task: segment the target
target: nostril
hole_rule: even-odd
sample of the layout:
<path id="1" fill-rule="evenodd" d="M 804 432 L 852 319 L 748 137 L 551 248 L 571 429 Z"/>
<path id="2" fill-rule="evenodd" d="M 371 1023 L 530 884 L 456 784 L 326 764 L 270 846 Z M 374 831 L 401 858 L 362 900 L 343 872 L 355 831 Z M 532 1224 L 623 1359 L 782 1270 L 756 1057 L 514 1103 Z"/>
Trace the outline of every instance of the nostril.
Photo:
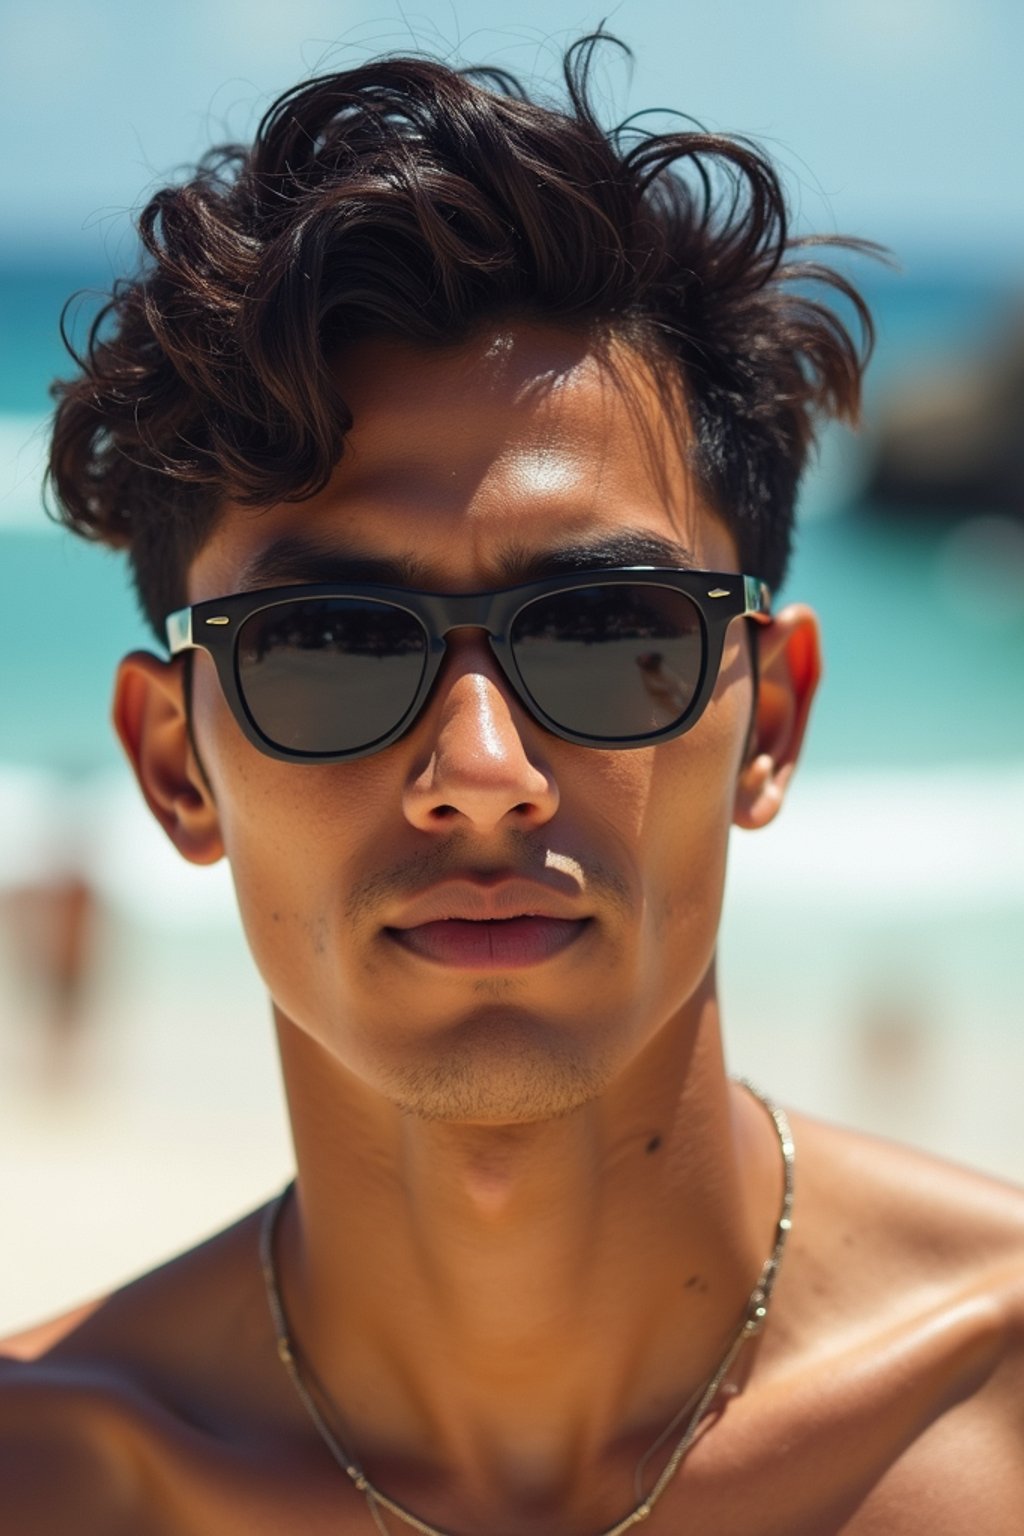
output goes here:
<path id="1" fill-rule="evenodd" d="M 432 816 L 437 820 L 446 820 L 460 814 L 459 808 L 451 804 L 445 803 L 432 808 Z M 515 804 L 509 808 L 511 814 L 521 817 L 531 815 L 535 808 L 530 802 L 524 801 Z"/>

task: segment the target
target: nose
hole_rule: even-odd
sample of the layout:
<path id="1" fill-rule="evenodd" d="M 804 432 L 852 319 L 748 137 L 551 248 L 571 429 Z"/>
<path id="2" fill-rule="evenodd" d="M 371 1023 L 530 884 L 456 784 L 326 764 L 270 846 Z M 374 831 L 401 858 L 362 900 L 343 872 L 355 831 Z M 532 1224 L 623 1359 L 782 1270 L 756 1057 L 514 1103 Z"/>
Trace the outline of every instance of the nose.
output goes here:
<path id="1" fill-rule="evenodd" d="M 526 830 L 545 824 L 558 809 L 559 795 L 553 772 L 535 746 L 541 729 L 528 720 L 501 673 L 484 637 L 478 632 L 464 631 L 448 634 L 448 650 L 433 695 L 411 738 L 417 753 L 405 788 L 402 807 L 408 820 L 420 830 L 433 831 L 458 823 L 481 834 L 511 827 Z"/>

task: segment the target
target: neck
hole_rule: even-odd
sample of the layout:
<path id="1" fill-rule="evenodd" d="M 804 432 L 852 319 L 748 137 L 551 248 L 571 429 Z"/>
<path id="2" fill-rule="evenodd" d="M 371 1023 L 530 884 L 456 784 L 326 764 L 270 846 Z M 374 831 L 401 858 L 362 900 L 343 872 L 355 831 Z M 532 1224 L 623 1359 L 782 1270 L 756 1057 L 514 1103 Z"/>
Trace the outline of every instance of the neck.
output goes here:
<path id="1" fill-rule="evenodd" d="M 338 1412 L 334 1427 L 375 1479 L 442 1473 L 492 1507 L 496 1488 L 566 1505 L 567 1489 L 598 1486 L 597 1468 L 631 1465 L 684 1403 L 711 1377 L 737 1329 L 773 1241 L 782 1198 L 782 1173 L 775 1131 L 762 1107 L 724 1076 L 715 1003 L 710 998 L 695 1017 L 673 1021 L 647 1053 L 602 1098 L 562 1119 L 522 1125 L 470 1126 L 425 1122 L 398 1113 L 370 1094 L 287 1019 L 277 1019 L 299 1162 L 296 1197 L 283 1214 L 277 1248 L 281 1291 L 292 1334 Z"/>

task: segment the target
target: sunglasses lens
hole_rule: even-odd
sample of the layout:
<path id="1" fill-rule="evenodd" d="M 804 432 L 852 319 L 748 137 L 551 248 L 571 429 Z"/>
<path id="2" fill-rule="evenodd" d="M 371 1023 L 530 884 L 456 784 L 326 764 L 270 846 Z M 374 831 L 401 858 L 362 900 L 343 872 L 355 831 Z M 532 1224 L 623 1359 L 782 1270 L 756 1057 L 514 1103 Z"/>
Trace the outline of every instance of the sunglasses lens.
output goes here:
<path id="1" fill-rule="evenodd" d="M 428 648 L 427 635 L 415 616 L 394 605 L 358 597 L 301 600 L 272 605 L 251 615 L 240 628 L 236 650 L 238 684 L 250 716 L 260 733 L 276 746 L 300 753 L 333 754 L 364 750 L 394 730 L 410 710 L 423 676 Z"/>
<path id="2" fill-rule="evenodd" d="M 680 722 L 692 707 L 702 680 L 705 649 L 701 613 L 685 594 L 667 587 L 609 583 L 554 594 L 528 603 L 516 616 L 509 636 L 521 677 L 533 699 L 554 724 L 578 734 L 610 742 L 656 735 Z"/>

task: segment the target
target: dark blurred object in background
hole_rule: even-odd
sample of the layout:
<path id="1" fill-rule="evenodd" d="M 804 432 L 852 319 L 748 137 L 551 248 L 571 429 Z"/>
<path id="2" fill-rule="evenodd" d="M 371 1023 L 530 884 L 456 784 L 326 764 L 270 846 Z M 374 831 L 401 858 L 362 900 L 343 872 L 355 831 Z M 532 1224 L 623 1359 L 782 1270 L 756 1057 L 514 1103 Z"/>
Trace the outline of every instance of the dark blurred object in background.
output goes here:
<path id="1" fill-rule="evenodd" d="M 884 508 L 887 517 L 898 511 L 943 515 L 960 511 L 999 513 L 1024 518 L 1024 303 L 1009 310 L 986 349 L 947 366 L 904 378 L 878 410 L 878 425 L 864 497 L 864 510 L 869 513 Z"/>

